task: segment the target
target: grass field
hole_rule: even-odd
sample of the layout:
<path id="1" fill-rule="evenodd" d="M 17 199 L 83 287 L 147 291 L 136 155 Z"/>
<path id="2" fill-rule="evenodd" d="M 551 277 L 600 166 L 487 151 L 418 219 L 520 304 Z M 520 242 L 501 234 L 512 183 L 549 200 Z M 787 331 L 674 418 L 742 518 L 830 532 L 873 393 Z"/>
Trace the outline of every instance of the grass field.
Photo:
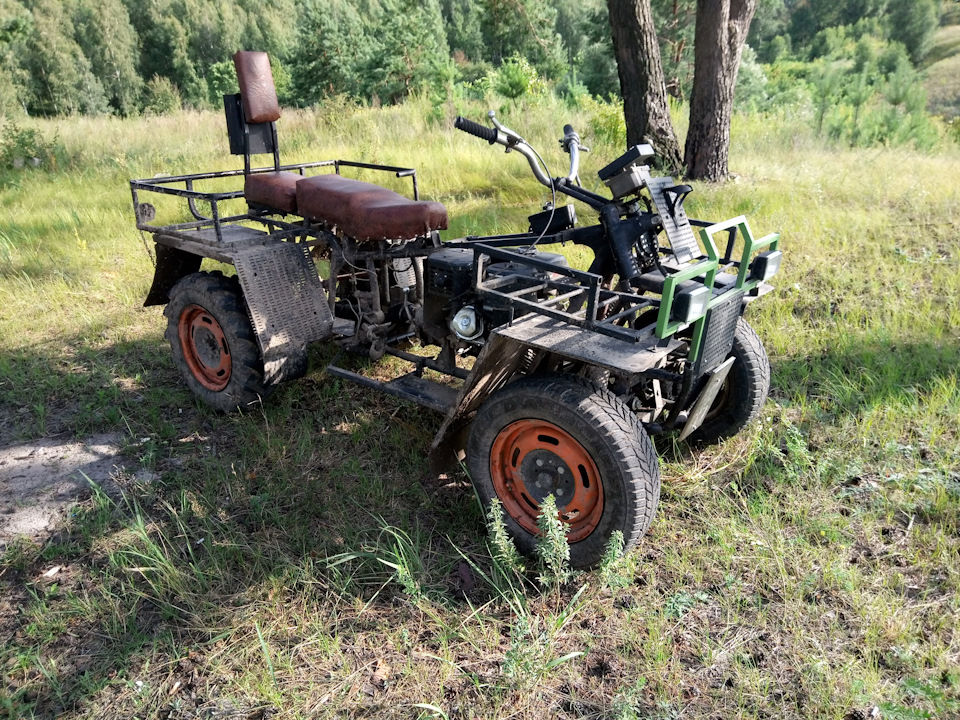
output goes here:
<path id="1" fill-rule="evenodd" d="M 536 573 L 497 575 L 483 519 L 465 475 L 431 476 L 425 455 L 441 417 L 323 374 L 334 350 L 314 347 L 310 375 L 279 389 L 260 411 L 225 417 L 196 405 L 168 359 L 161 308 L 141 308 L 153 272 L 133 223 L 127 179 L 238 166 L 227 154 L 221 117 L 212 113 L 128 120 L 78 119 L 32 124 L 54 148 L 42 165 L 0 174 L 0 446 L 59 434 L 64 439 L 118 432 L 130 464 L 117 478 L 123 496 L 93 492 L 46 543 L 16 542 L 0 559 L 0 716 L 51 718 L 681 718 L 858 718 L 879 705 L 884 718 L 956 717 L 960 704 L 960 149 L 947 143 L 926 155 L 903 149 L 851 150 L 826 146 L 805 116 L 736 118 L 731 153 L 735 182 L 697 187 L 687 206 L 691 216 L 717 220 L 744 213 L 757 233 L 782 232 L 785 260 L 776 291 L 751 307 L 748 318 L 763 338 L 773 363 L 773 390 L 762 423 L 706 452 L 660 442 L 664 488 L 656 520 L 639 548 L 621 562 L 558 586 L 537 584 Z M 289 113 L 279 122 L 284 158 L 293 161 L 337 157 L 418 167 L 423 194 L 446 203 L 454 223 L 446 237 L 523 229 L 523 219 L 547 199 L 521 160 L 451 129 L 450 117 L 432 120 L 425 102 L 395 108 Z M 587 183 L 619 150 L 594 136 L 588 115 L 545 102 L 499 113 L 541 150 L 557 175 L 564 162 L 555 142 L 570 119 L 593 148 L 580 173 Z"/>

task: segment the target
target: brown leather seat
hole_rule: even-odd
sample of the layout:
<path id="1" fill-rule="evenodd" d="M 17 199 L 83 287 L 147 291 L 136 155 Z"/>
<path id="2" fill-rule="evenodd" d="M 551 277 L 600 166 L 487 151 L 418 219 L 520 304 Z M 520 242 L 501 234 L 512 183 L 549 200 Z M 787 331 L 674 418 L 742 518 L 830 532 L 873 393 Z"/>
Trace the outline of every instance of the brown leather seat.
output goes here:
<path id="1" fill-rule="evenodd" d="M 244 179 L 244 196 L 248 203 L 264 206 L 288 213 L 297 214 L 297 183 L 304 178 L 301 174 L 289 172 L 268 172 L 246 175 Z"/>
<path id="2" fill-rule="evenodd" d="M 414 201 L 383 187 L 333 174 L 301 178 L 296 187 L 298 213 L 306 217 L 338 226 L 342 232 L 359 240 L 378 239 L 409 239 L 447 228 L 448 220 L 446 209 L 441 203 L 430 201 Z"/>

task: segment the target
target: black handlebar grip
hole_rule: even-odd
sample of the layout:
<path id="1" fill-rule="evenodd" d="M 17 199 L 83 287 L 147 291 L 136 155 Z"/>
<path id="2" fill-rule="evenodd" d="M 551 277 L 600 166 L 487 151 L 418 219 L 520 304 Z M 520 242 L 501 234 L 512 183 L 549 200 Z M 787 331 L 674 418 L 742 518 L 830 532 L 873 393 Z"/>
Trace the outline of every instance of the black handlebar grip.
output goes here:
<path id="1" fill-rule="evenodd" d="M 565 152 L 570 152 L 570 148 L 575 142 L 577 149 L 583 149 L 580 145 L 580 138 L 578 134 L 574 129 L 571 124 L 565 124 L 563 129 L 564 135 L 560 142 L 561 145 Z"/>
<path id="2" fill-rule="evenodd" d="M 491 144 L 495 144 L 497 137 L 497 130 L 484 126 L 465 118 L 458 116 L 455 121 L 455 128 L 489 142 Z"/>

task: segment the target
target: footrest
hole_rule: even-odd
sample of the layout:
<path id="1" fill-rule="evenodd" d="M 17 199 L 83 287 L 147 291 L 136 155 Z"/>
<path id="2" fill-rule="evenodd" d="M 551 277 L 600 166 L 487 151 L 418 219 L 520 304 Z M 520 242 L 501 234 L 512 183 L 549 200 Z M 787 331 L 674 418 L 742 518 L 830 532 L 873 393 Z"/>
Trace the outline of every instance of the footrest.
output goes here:
<path id="1" fill-rule="evenodd" d="M 307 247 L 295 243 L 278 241 L 265 245 L 241 250 L 234 255 L 234 261 L 264 360 L 264 380 L 268 385 L 300 377 L 307 372 L 306 347 L 308 343 L 329 338 L 333 333 L 334 320 L 325 291 Z"/>
<path id="2" fill-rule="evenodd" d="M 674 206 L 666 196 L 665 190 L 675 186 L 674 180 L 669 177 L 647 177 L 646 184 L 654 203 L 675 256 L 679 263 L 687 263 L 700 256 L 701 250 L 696 240 L 688 218 L 680 202 Z"/>
<path id="3" fill-rule="evenodd" d="M 435 381 L 420 377 L 413 373 L 407 374 L 386 382 L 382 382 L 330 364 L 326 370 L 330 374 L 395 396 L 443 413 L 448 412 L 457 402 L 459 390 Z"/>

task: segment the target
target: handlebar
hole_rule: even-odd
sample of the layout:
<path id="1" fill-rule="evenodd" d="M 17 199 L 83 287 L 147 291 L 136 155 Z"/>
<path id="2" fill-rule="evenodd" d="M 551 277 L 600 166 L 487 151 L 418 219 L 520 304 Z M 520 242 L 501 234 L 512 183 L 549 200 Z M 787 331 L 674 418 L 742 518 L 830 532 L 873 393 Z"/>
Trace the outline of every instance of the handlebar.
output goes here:
<path id="1" fill-rule="evenodd" d="M 534 149 L 517 133 L 504 126 L 497 120 L 494 111 L 489 111 L 488 116 L 495 127 L 490 128 L 465 118 L 458 116 L 454 124 L 455 128 L 493 144 L 500 144 L 506 147 L 507 151 L 515 150 L 526 158 L 534 175 L 539 182 L 552 190 L 558 189 L 555 181 L 549 177 L 544 165 Z M 580 139 L 570 124 L 564 126 L 564 136 L 560 141 L 563 149 L 571 155 L 570 171 L 566 178 L 570 183 L 578 180 L 579 150 L 589 150 L 580 144 Z"/>

